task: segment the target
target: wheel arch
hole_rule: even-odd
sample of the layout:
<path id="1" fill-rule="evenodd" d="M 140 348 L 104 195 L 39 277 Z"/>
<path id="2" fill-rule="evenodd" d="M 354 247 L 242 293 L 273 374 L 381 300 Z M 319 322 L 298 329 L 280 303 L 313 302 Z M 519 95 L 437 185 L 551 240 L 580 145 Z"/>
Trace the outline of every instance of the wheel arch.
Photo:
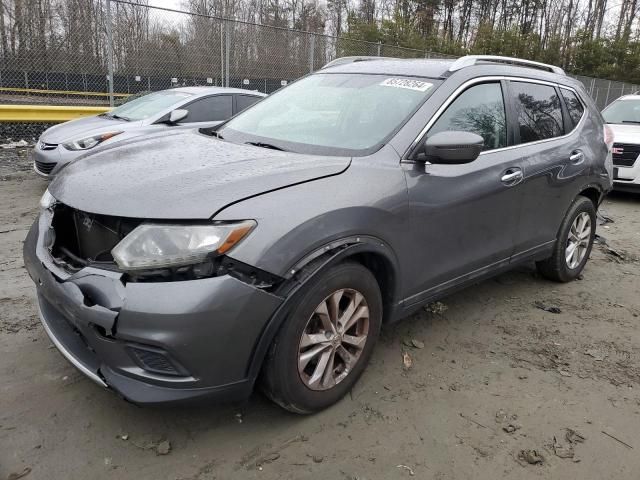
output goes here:
<path id="1" fill-rule="evenodd" d="M 595 209 L 597 210 L 600 203 L 603 197 L 603 190 L 599 185 L 595 184 L 590 184 L 583 187 L 578 194 L 578 196 L 582 196 L 586 197 L 590 199 L 594 205 Z"/>
<path id="2" fill-rule="evenodd" d="M 401 311 L 400 292 L 400 276 L 398 262 L 395 255 L 386 243 L 374 237 L 368 236 L 355 236 L 339 240 L 314 251 L 307 255 L 288 271 L 286 279 L 274 294 L 285 296 L 285 300 L 272 316 L 263 331 L 254 349 L 247 376 L 254 382 L 259 374 L 270 346 L 278 331 L 286 319 L 291 307 L 303 292 L 309 280 L 332 266 L 348 261 L 360 263 L 372 272 L 380 288 L 383 304 L 383 323 L 396 319 Z"/>

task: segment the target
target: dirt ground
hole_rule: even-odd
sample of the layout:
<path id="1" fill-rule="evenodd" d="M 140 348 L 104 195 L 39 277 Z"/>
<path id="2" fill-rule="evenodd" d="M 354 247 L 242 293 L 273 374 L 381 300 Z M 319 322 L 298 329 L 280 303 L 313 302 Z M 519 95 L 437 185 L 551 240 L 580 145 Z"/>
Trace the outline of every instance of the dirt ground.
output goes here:
<path id="1" fill-rule="evenodd" d="M 351 393 L 337 405 L 317 415 L 304 417 L 286 413 L 256 393 L 246 404 L 192 408 L 141 408 L 130 405 L 84 378 L 57 352 L 41 328 L 34 305 L 34 289 L 23 266 L 20 248 L 47 182 L 36 177 L 23 155 L 0 151 L 0 479 L 56 479 L 305 479 L 499 479 L 503 478 L 640 479 L 640 196 L 615 194 L 606 201 L 603 211 L 615 221 L 598 229 L 609 245 L 595 247 L 582 279 L 569 284 L 555 284 L 539 278 L 532 267 L 521 268 L 443 299 L 443 303 L 383 329 L 382 337 L 367 371 Z M 403 351 L 410 355 L 412 368 L 403 366 Z"/>

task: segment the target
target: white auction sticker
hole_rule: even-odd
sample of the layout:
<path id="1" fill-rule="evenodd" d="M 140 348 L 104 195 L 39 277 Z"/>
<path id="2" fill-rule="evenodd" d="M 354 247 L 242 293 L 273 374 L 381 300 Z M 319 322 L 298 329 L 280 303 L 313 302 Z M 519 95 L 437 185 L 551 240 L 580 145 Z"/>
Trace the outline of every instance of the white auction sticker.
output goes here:
<path id="1" fill-rule="evenodd" d="M 414 90 L 424 92 L 433 86 L 433 84 L 417 80 L 402 78 L 389 78 L 385 80 L 379 85 L 398 88 L 402 88 Z"/>

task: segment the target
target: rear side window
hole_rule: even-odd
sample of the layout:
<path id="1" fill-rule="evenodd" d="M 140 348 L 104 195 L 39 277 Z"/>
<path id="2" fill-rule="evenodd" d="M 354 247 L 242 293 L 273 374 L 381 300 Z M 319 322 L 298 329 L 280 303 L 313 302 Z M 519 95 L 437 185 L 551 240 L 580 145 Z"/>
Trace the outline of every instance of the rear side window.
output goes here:
<path id="1" fill-rule="evenodd" d="M 219 95 L 217 96 L 207 97 L 195 101 L 184 108 L 189 112 L 188 116 L 183 120 L 183 123 L 205 122 L 226 120 L 232 116 L 232 95 Z"/>
<path id="2" fill-rule="evenodd" d="M 580 100 L 574 92 L 563 88 L 560 89 L 560 90 L 565 102 L 569 115 L 571 122 L 570 122 L 573 129 L 578 124 L 584 112 L 584 107 Z"/>
<path id="3" fill-rule="evenodd" d="M 520 135 L 520 143 L 524 143 L 553 138 L 564 134 L 563 121 L 560 100 L 554 87 L 546 85 L 524 82 L 517 82 L 513 81 L 509 84 L 515 110 L 517 125 Z"/>
<path id="4" fill-rule="evenodd" d="M 238 95 L 236 98 L 236 113 L 240 112 L 252 105 L 261 99 L 261 97 L 252 96 L 244 95 Z"/>
<path id="5" fill-rule="evenodd" d="M 483 137 L 484 141 L 483 150 L 488 150 L 505 147 L 507 143 L 505 107 L 500 83 L 486 83 L 473 86 L 463 92 L 452 102 L 429 130 L 429 135 L 445 131 L 465 131 L 475 133 Z"/>

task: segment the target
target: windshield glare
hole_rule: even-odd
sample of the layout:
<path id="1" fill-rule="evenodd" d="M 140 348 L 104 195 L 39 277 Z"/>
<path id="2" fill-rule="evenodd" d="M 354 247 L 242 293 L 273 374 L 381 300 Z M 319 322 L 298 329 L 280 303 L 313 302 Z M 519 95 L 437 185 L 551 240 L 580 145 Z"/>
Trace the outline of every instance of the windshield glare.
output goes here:
<path id="1" fill-rule="evenodd" d="M 117 116 L 127 120 L 135 121 L 142 120 L 160 113 L 169 107 L 191 96 L 189 93 L 174 91 L 162 91 L 149 94 L 133 100 L 122 105 L 111 111 L 107 116 Z"/>
<path id="2" fill-rule="evenodd" d="M 640 123 L 640 100 L 633 99 L 631 100 L 619 100 L 614 102 L 605 109 L 602 114 L 607 123 Z"/>
<path id="3" fill-rule="evenodd" d="M 220 131 L 223 137 L 231 141 L 260 141 L 287 149 L 305 151 L 304 146 L 318 147 L 326 153 L 337 150 L 359 151 L 371 149 L 379 145 L 403 123 L 435 88 L 433 80 L 397 77 L 389 75 L 345 74 L 326 74 L 311 75 L 272 95 L 228 122 Z"/>

